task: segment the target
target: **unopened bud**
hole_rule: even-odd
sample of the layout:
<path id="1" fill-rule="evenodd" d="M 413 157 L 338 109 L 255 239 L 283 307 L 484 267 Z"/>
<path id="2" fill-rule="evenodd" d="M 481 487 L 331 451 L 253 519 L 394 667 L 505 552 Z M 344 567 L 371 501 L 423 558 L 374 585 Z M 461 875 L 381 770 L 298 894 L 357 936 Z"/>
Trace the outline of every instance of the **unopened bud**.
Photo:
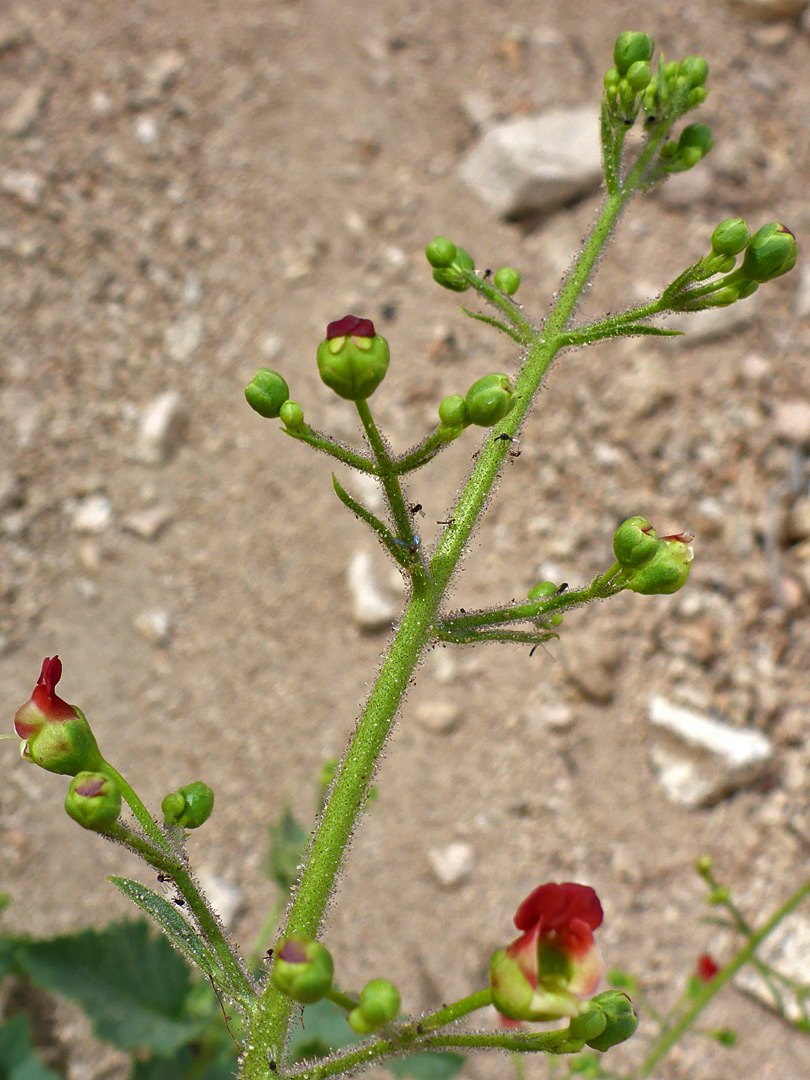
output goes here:
<path id="1" fill-rule="evenodd" d="M 214 804 L 214 792 L 201 781 L 195 781 L 164 797 L 162 804 L 162 809 L 166 822 L 188 830 L 202 826 L 211 815 Z"/>
<path id="2" fill-rule="evenodd" d="M 616 1045 L 627 1040 L 635 1031 L 638 1025 L 638 1018 L 628 996 L 619 990 L 608 990 L 592 998 L 589 1003 L 589 1009 L 599 1009 L 605 1017 L 605 1025 L 603 1031 L 595 1037 L 587 1039 L 587 1045 L 598 1051 L 603 1052 Z"/>
<path id="3" fill-rule="evenodd" d="M 358 1006 L 349 1013 L 348 1020 L 351 1027 L 359 1034 L 367 1034 L 393 1021 L 398 1016 L 400 1005 L 400 995 L 396 986 L 387 979 L 379 978 L 369 981 L 360 992 Z"/>
<path id="4" fill-rule="evenodd" d="M 535 585 L 529 590 L 527 598 L 531 601 L 542 599 L 555 595 L 558 591 L 559 586 L 551 581 L 544 581 Z M 557 626 L 561 624 L 563 620 L 563 614 L 558 612 L 548 616 L 542 616 L 543 620 L 552 626 Z"/>
<path id="5" fill-rule="evenodd" d="M 84 828 L 95 832 L 107 833 L 120 816 L 122 801 L 121 794 L 118 784 L 105 774 L 87 771 L 81 771 L 73 777 L 65 801 L 65 809 L 69 816 Z"/>
<path id="6" fill-rule="evenodd" d="M 713 139 L 710 128 L 704 124 L 696 123 L 685 126 L 679 137 L 676 154 L 667 165 L 668 171 L 676 172 L 687 171 L 693 167 L 709 152 L 713 145 Z"/>
<path id="7" fill-rule="evenodd" d="M 304 425 L 304 414 L 300 404 L 291 400 L 287 400 L 281 407 L 279 413 L 279 417 L 288 429 L 292 431 L 299 431 Z"/>
<path id="8" fill-rule="evenodd" d="M 679 72 L 680 76 L 684 77 L 691 88 L 702 87 L 706 81 L 708 74 L 708 64 L 704 58 L 695 56 L 688 56 L 679 63 Z"/>
<path id="9" fill-rule="evenodd" d="M 647 519 L 641 516 L 635 516 L 625 520 L 618 528 L 613 539 L 613 549 L 616 559 L 624 568 L 637 569 L 650 561 L 657 550 L 660 542 L 657 534 Z"/>
<path id="10" fill-rule="evenodd" d="M 484 427 L 492 427 L 506 416 L 514 406 L 516 400 L 508 377 L 504 374 L 490 374 L 476 381 L 470 388 L 465 397 L 466 414 L 469 422 Z"/>
<path id="11" fill-rule="evenodd" d="M 464 398 L 460 395 L 456 394 L 445 398 L 439 405 L 438 410 L 439 418 L 442 424 L 447 427 L 458 427 L 463 425 L 467 422 L 466 409 Z"/>
<path id="12" fill-rule="evenodd" d="M 511 267 L 504 267 L 495 272 L 493 281 L 496 287 L 508 295 L 514 295 L 519 287 L 520 283 L 520 276 L 518 272 Z"/>
<path id="13" fill-rule="evenodd" d="M 685 534 L 677 536 L 661 538 L 657 549 L 650 560 L 639 569 L 629 581 L 627 588 L 635 592 L 646 595 L 674 593 L 684 585 L 687 580 L 693 556 L 693 550 L 688 541 L 692 538 Z"/>
<path id="14" fill-rule="evenodd" d="M 428 261 L 431 266 L 436 269 L 448 268 L 452 263 L 456 255 L 456 246 L 446 237 L 442 236 L 438 236 L 427 245 L 425 250 L 425 254 Z"/>
<path id="15" fill-rule="evenodd" d="M 318 1001 L 328 993 L 332 985 L 334 966 L 331 955 L 325 947 L 315 940 L 301 936 L 293 936 L 283 940 L 276 946 L 274 965 L 272 971 L 272 981 L 278 990 L 299 1003 L 306 1004 Z"/>
<path id="16" fill-rule="evenodd" d="M 245 390 L 245 398 L 252 409 L 265 418 L 277 418 L 282 405 L 289 399 L 289 389 L 287 383 L 279 373 L 267 368 L 260 368 Z"/>
<path id="17" fill-rule="evenodd" d="M 328 325 L 326 337 L 317 350 L 318 369 L 323 382 L 342 398 L 355 401 L 366 399 L 375 391 L 386 374 L 390 357 L 387 340 L 375 333 L 373 324 L 370 320 L 349 315 Z"/>
<path id="18" fill-rule="evenodd" d="M 727 256 L 736 256 L 745 248 L 750 239 L 750 231 L 742 218 L 730 218 L 721 222 L 714 230 L 711 236 L 711 249 L 717 254 Z"/>
<path id="19" fill-rule="evenodd" d="M 634 92 L 639 92 L 645 90 L 650 83 L 651 79 L 651 71 L 649 63 L 645 61 L 637 61 L 631 65 L 626 74 L 625 78 Z"/>
<path id="20" fill-rule="evenodd" d="M 30 699 L 16 711 L 14 720 L 15 732 L 24 740 L 23 757 L 47 770 L 58 774 L 74 776 L 81 771 L 99 772 L 104 764 L 94 736 L 84 715 L 78 708 L 67 703 L 56 694 L 55 688 L 61 677 L 62 666 L 58 656 L 44 660 L 39 678 Z"/>
<path id="21" fill-rule="evenodd" d="M 746 248 L 740 271 L 745 278 L 758 283 L 771 280 L 788 272 L 796 263 L 798 248 L 794 235 L 783 225 L 776 223 L 769 223 L 758 230 L 751 238 Z"/>
<path id="22" fill-rule="evenodd" d="M 449 265 L 434 269 L 432 276 L 437 283 L 450 290 L 460 292 L 466 291 L 469 287 L 465 271 L 472 272 L 475 268 L 474 261 L 468 252 L 460 247 L 456 247 L 453 259 Z"/>
<path id="23" fill-rule="evenodd" d="M 613 56 L 615 66 L 620 76 L 625 76 L 632 65 L 638 62 L 649 62 L 652 56 L 654 48 L 654 42 L 652 38 L 641 32 L 624 31 L 616 38 Z"/>

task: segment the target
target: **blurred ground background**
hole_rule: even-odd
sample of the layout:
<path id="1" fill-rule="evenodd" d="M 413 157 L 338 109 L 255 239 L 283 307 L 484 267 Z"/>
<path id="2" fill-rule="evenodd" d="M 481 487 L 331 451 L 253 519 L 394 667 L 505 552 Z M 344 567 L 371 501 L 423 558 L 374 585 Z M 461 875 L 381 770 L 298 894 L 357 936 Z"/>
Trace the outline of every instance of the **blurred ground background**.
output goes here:
<path id="1" fill-rule="evenodd" d="M 653 293 L 704 252 L 713 224 L 730 215 L 786 222 L 802 238 L 808 235 L 810 33 L 795 4 L 792 19 L 768 21 L 741 4 L 409 0 L 270 2 L 8 0 L 0 9 L 0 448 L 0 693 L 8 718 L 31 690 L 44 655 L 62 655 L 64 696 L 85 708 L 104 750 L 154 806 L 168 789 L 199 776 L 217 789 L 215 816 L 190 844 L 197 867 L 239 891 L 235 936 L 249 944 L 274 894 L 262 871 L 268 825 L 288 803 L 307 821 L 322 761 L 340 753 L 389 633 L 364 631 L 353 616 L 347 569 L 372 543 L 332 495 L 330 464 L 246 409 L 241 390 L 261 363 L 281 369 L 312 424 L 345 438 L 357 437 L 351 409 L 319 384 L 313 354 L 326 322 L 350 311 L 372 318 L 391 343 L 392 369 L 373 404 L 397 451 L 429 432 L 438 401 L 490 370 L 514 371 L 516 357 L 432 283 L 421 249 L 439 231 L 466 245 L 482 266 L 515 265 L 524 276 L 520 299 L 539 318 L 599 206 L 598 193 L 544 219 L 499 222 L 458 176 L 458 164 L 477 137 L 466 96 L 474 90 L 503 118 L 570 103 L 597 107 L 616 32 L 644 28 L 669 58 L 699 52 L 711 62 L 711 94 L 700 115 L 715 130 L 716 148 L 690 179 L 642 199 L 624 221 L 580 316 L 619 308 Z M 637 973 L 658 1005 L 672 999 L 711 939 L 693 859 L 710 852 L 753 918 L 778 905 L 808 872 L 810 504 L 810 386 L 807 281 L 797 270 L 752 298 L 743 324 L 674 341 L 616 343 L 565 356 L 557 363 L 460 575 L 453 603 L 470 607 L 521 595 L 544 576 L 580 584 L 609 564 L 612 530 L 625 515 L 644 511 L 663 532 L 692 527 L 698 553 L 689 587 L 675 598 L 626 596 L 567 617 L 561 640 L 546 651 L 504 647 L 429 655 L 379 771 L 380 797 L 355 841 L 326 934 L 347 984 L 381 973 L 400 983 L 406 1009 L 434 1006 L 481 985 L 490 951 L 510 939 L 515 906 L 541 880 L 584 880 L 597 887 L 607 913 L 600 939 L 608 963 Z M 12 742 L 1 744 L 0 887 L 12 896 L 6 926 L 44 935 L 129 914 L 104 875 L 138 872 L 126 855 L 82 833 L 61 813 L 64 780 L 21 766 Z M 651 693 L 771 737 L 775 756 L 765 775 L 698 810 L 672 804 L 659 780 L 648 703 Z M 726 991 L 708 1019 L 740 1031 L 736 1050 L 690 1041 L 657 1072 L 661 1078 L 804 1077 L 810 1069 L 810 1044 L 739 992 Z M 409 485 L 428 546 L 477 446 L 471 431 Z M 183 402 L 157 462 L 145 462 L 138 434 L 145 408 L 169 390 Z M 69 1022 L 71 1080 L 121 1077 L 121 1063 Z M 450 886 L 439 882 L 451 845 L 464 845 L 464 870 Z M 509 1076 L 506 1058 L 470 1061 L 467 1077 Z M 645 1030 L 615 1061 L 638 1057 Z"/>

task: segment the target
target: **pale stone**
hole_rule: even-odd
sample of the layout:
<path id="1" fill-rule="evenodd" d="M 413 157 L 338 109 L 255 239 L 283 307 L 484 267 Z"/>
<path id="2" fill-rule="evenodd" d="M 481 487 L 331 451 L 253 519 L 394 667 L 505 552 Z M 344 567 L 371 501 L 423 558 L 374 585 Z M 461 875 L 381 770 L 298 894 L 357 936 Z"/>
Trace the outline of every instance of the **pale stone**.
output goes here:
<path id="1" fill-rule="evenodd" d="M 47 97 L 47 92 L 44 86 L 33 84 L 22 91 L 3 118 L 3 126 L 7 134 L 13 137 L 21 137 L 29 133 L 36 122 Z"/>
<path id="2" fill-rule="evenodd" d="M 432 848 L 428 853 L 428 859 L 434 875 L 439 884 L 447 889 L 461 884 L 470 877 L 474 868 L 474 852 L 472 846 L 462 841 L 449 844 L 442 848 Z"/>
<path id="3" fill-rule="evenodd" d="M 810 442 L 810 402 L 798 398 L 775 402 L 773 416 L 773 428 L 779 436 L 792 442 L 803 444 Z"/>
<path id="4" fill-rule="evenodd" d="M 201 343 L 204 329 L 202 317 L 197 313 L 193 313 L 179 319 L 169 326 L 165 333 L 165 342 L 170 358 L 179 363 L 187 363 L 191 358 Z"/>
<path id="5" fill-rule="evenodd" d="M 231 929 L 244 908 L 244 900 L 242 892 L 238 886 L 229 883 L 219 877 L 210 870 L 204 869 L 198 873 L 199 883 L 203 892 L 225 927 Z"/>
<path id="6" fill-rule="evenodd" d="M 351 596 L 353 617 L 356 623 L 361 629 L 371 631 L 383 629 L 391 625 L 399 610 L 399 603 L 383 590 L 376 575 L 371 554 L 366 549 L 359 549 L 353 554 L 347 570 L 347 582 Z"/>
<path id="7" fill-rule="evenodd" d="M 425 728 L 438 734 L 447 734 L 453 731 L 458 725 L 462 717 L 461 707 L 453 702 L 438 699 L 420 704 L 415 710 L 416 720 Z"/>
<path id="8" fill-rule="evenodd" d="M 173 632 L 173 626 L 171 618 L 166 611 L 159 609 L 145 611 L 136 616 L 133 622 L 133 627 L 145 640 L 154 645 L 160 647 L 166 646 L 171 639 Z"/>
<path id="9" fill-rule="evenodd" d="M 127 515 L 122 521 L 121 525 L 124 530 L 146 540 L 155 540 L 172 520 L 172 513 L 169 508 L 161 506 L 153 506 Z"/>
<path id="10" fill-rule="evenodd" d="M 188 427 L 188 417 L 183 405 L 180 394 L 175 390 L 168 390 L 154 398 L 144 408 L 141 413 L 134 453 L 136 460 L 153 465 L 163 464 L 174 454 L 184 438 Z"/>
<path id="11" fill-rule="evenodd" d="M 0 190 L 17 201 L 27 209 L 36 209 L 41 202 L 45 184 L 43 177 L 36 173 L 28 171 L 9 169 L 0 174 Z"/>
<path id="12" fill-rule="evenodd" d="M 86 496 L 75 505 L 72 512 L 72 527 L 78 533 L 99 534 L 109 527 L 113 518 L 113 510 L 111 501 L 108 496 L 102 493 L 95 493 Z"/>

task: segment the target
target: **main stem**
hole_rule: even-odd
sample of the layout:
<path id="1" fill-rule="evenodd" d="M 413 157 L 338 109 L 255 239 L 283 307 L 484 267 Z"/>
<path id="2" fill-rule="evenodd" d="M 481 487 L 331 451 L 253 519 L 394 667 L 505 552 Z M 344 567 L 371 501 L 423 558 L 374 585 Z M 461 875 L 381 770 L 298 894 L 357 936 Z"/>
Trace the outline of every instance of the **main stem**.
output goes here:
<path id="1" fill-rule="evenodd" d="M 320 819 L 281 934 L 317 935 L 356 821 L 365 802 L 368 787 L 400 705 L 423 650 L 434 635 L 437 615 L 465 545 L 481 513 L 511 444 L 506 440 L 488 439 L 452 513 L 452 522 L 442 534 L 426 575 L 415 577 L 412 595 L 363 712 L 351 738 Z M 669 127 L 663 126 L 651 136 L 620 190 L 609 195 L 591 234 L 561 292 L 543 332 L 535 337 L 515 386 L 517 404 L 496 431 L 515 436 L 560 345 L 558 339 L 568 323 L 599 256 L 629 199 L 640 183 Z M 248 1022 L 247 1045 L 240 1075 L 243 1080 L 265 1080 L 282 1057 L 295 1005 L 269 981 Z M 378 436 L 363 408 L 358 407 L 372 445 Z"/>

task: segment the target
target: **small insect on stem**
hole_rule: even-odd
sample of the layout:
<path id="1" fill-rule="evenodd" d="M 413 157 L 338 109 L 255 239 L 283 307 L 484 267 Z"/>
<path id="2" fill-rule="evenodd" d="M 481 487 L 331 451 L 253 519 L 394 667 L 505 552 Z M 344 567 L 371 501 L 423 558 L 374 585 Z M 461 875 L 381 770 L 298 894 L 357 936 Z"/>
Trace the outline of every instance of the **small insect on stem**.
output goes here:
<path id="1" fill-rule="evenodd" d="M 398 538 L 392 538 L 394 544 L 404 548 L 411 554 L 416 554 L 421 544 L 421 539 L 418 535 L 414 535 L 413 541 L 409 543 Z"/>
<path id="2" fill-rule="evenodd" d="M 415 503 L 409 505 L 409 510 L 412 515 L 421 514 L 423 513 L 423 507 L 421 503 Z"/>
<path id="3" fill-rule="evenodd" d="M 494 441 L 508 441 L 511 443 L 517 442 L 517 439 L 510 436 L 506 433 L 502 433 L 494 437 Z"/>

